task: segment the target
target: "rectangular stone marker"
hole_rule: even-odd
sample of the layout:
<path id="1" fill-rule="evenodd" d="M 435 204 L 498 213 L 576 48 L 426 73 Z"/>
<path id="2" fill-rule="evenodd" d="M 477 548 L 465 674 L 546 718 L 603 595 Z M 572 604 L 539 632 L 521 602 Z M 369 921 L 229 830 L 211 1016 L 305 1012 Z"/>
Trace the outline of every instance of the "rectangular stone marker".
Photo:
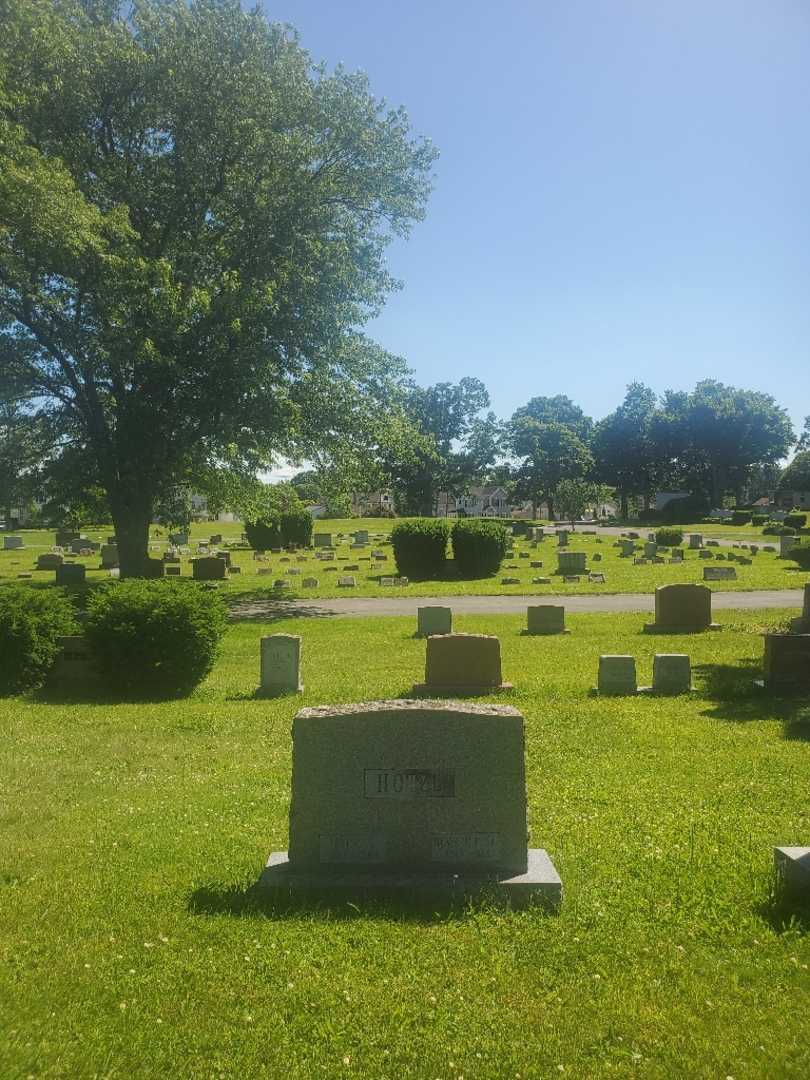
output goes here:
<path id="1" fill-rule="evenodd" d="M 56 568 L 56 584 L 60 586 L 70 586 L 84 584 L 86 579 L 86 569 L 83 564 L 75 563 L 64 563 Z"/>
<path id="2" fill-rule="evenodd" d="M 610 695 L 629 695 L 637 693 L 637 686 L 635 660 L 633 656 L 625 655 L 602 655 L 599 659 L 598 688 L 599 694 Z"/>
<path id="3" fill-rule="evenodd" d="M 523 717 L 515 708 L 464 704 L 460 702 L 398 700 L 300 710 L 293 722 L 293 755 L 289 853 L 272 854 L 259 884 L 280 889 L 339 888 L 357 894 L 377 890 L 408 890 L 413 897 L 434 890 L 459 899 L 483 889 L 504 892 L 516 903 L 535 898 L 555 908 L 561 899 L 561 883 L 545 851 L 528 851 Z"/>
<path id="4" fill-rule="evenodd" d="M 691 667 L 689 655 L 683 654 L 655 654 L 653 664 L 653 679 L 652 692 L 663 694 L 679 694 L 688 693 L 692 690 L 691 677 Z"/>
<path id="5" fill-rule="evenodd" d="M 779 541 L 779 558 L 786 558 L 789 554 L 798 544 L 798 539 L 794 536 L 780 536 Z"/>
<path id="6" fill-rule="evenodd" d="M 428 637 L 426 641 L 426 656 L 425 681 L 414 685 L 414 695 L 431 694 L 444 697 L 471 694 L 486 694 L 513 688 L 512 684 L 502 683 L 500 644 L 498 637 L 483 635 L 450 633 L 445 635 Z"/>
<path id="7" fill-rule="evenodd" d="M 319 580 L 316 578 L 310 577 L 306 577 L 302 580 L 301 584 L 303 588 L 317 588 L 319 585 Z"/>
<path id="8" fill-rule="evenodd" d="M 272 695 L 294 692 L 299 692 L 303 690 L 300 680 L 301 637 L 294 635 L 274 634 L 260 638 L 260 658 L 261 670 L 259 691 L 263 694 Z"/>
<path id="9" fill-rule="evenodd" d="M 337 583 L 338 587 L 356 587 L 356 578 L 351 575 L 339 577 Z"/>
<path id="10" fill-rule="evenodd" d="M 63 555 L 54 553 L 46 553 L 38 556 L 36 569 L 41 570 L 55 570 L 63 564 L 64 559 Z"/>
<path id="11" fill-rule="evenodd" d="M 625 558 L 634 556 L 635 551 L 635 545 L 633 541 L 629 540 L 621 540 L 620 545 L 621 549 L 620 556 Z"/>
<path id="12" fill-rule="evenodd" d="M 541 604 L 527 607 L 527 628 L 526 633 L 530 635 L 544 635 L 568 633 L 565 627 L 565 607 L 560 605 Z"/>
<path id="13" fill-rule="evenodd" d="M 359 545 L 363 545 L 368 544 L 369 540 L 369 534 L 367 530 L 358 530 L 354 535 L 355 544 Z"/>
<path id="14" fill-rule="evenodd" d="M 165 576 L 181 576 L 181 566 L 176 564 L 170 564 L 165 566 Z"/>
<path id="15" fill-rule="evenodd" d="M 3 536 L 3 546 L 4 550 L 16 550 L 24 547 L 24 542 L 22 537 L 14 536 Z"/>
<path id="16" fill-rule="evenodd" d="M 104 544 L 100 550 L 102 569 L 111 569 L 118 565 L 119 562 L 118 549 L 117 545 L 109 544 Z"/>
<path id="17" fill-rule="evenodd" d="M 568 575 L 582 574 L 587 572 L 587 553 L 576 551 L 559 551 L 557 556 L 558 560 L 557 574 Z"/>
<path id="18" fill-rule="evenodd" d="M 605 583 L 605 575 L 602 573 L 590 573 L 588 577 L 589 582 L 594 583 Z"/>
<path id="19" fill-rule="evenodd" d="M 657 556 L 658 550 L 658 545 L 654 542 L 646 542 L 644 545 L 644 557 L 647 559 L 653 559 Z"/>
<path id="20" fill-rule="evenodd" d="M 774 847 L 774 857 L 775 869 L 781 890 L 790 896 L 805 900 L 810 898 L 810 847 L 788 846 L 788 847 Z"/>
<path id="21" fill-rule="evenodd" d="M 262 567 L 257 570 L 258 576 L 269 576 L 273 574 L 272 568 L 268 567 Z"/>
<path id="22" fill-rule="evenodd" d="M 764 676 L 763 685 L 770 690 L 803 690 L 810 689 L 810 633 L 806 634 L 764 634 L 765 647 L 764 658 Z"/>
<path id="23" fill-rule="evenodd" d="M 223 538 L 222 534 L 215 534 L 210 536 L 209 541 L 210 545 L 217 545 L 223 543 Z"/>
<path id="24" fill-rule="evenodd" d="M 192 560 L 192 572 L 194 580 L 225 580 L 227 567 L 225 561 L 215 556 L 209 557 L 199 557 Z"/>
<path id="25" fill-rule="evenodd" d="M 561 530 L 557 532 L 558 544 L 559 547 L 566 547 L 569 541 L 569 535 L 568 531 Z"/>
<path id="26" fill-rule="evenodd" d="M 655 622 L 644 626 L 645 632 L 656 633 L 691 633 L 718 627 L 712 623 L 712 593 L 705 585 L 693 584 L 671 584 L 658 587 L 655 592 Z"/>
<path id="27" fill-rule="evenodd" d="M 426 606 L 417 608 L 417 636 L 422 637 L 440 634 L 448 634 L 452 632 L 452 609 L 448 607 L 436 606 Z"/>
<path id="28" fill-rule="evenodd" d="M 705 566 L 703 572 L 703 581 L 736 580 L 737 574 L 735 567 L 729 567 Z"/>
<path id="29" fill-rule="evenodd" d="M 803 606 L 802 616 L 791 620 L 791 633 L 798 634 L 810 633 L 810 581 L 804 585 Z"/>
<path id="30" fill-rule="evenodd" d="M 99 672 L 87 641 L 82 635 L 70 635 L 57 638 L 61 649 L 49 672 L 46 680 L 48 687 L 90 685 L 99 681 Z"/>
<path id="31" fill-rule="evenodd" d="M 314 533 L 313 538 L 314 548 L 328 547 L 332 547 L 332 534 L 322 533 Z"/>
<path id="32" fill-rule="evenodd" d="M 688 536 L 690 550 L 691 549 L 698 549 L 702 547 L 703 543 L 703 538 L 702 534 L 693 533 Z"/>

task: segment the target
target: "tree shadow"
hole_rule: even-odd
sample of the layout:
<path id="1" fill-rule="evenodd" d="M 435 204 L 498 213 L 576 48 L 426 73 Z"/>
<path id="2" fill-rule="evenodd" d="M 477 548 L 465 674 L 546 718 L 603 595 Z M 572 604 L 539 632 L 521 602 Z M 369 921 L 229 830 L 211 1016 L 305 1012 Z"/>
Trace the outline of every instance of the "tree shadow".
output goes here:
<path id="1" fill-rule="evenodd" d="M 229 594 L 227 598 L 229 621 L 234 622 L 272 622 L 295 618 L 326 618 L 335 616 L 336 612 L 320 606 L 317 601 L 307 601 L 296 594 L 291 594 L 286 590 L 254 590 L 236 594 Z"/>
<path id="2" fill-rule="evenodd" d="M 427 895 L 414 891 L 407 893 L 378 890 L 361 892 L 349 898 L 344 891 L 334 892 L 324 889 L 297 891 L 293 894 L 283 889 L 270 889 L 257 883 L 226 885 L 212 881 L 197 888 L 187 896 L 187 909 L 193 915 L 280 920 L 314 917 L 325 922 L 349 922 L 372 919 L 386 921 L 428 924 L 440 921 L 462 921 L 484 908 L 509 909 L 508 899 L 489 893 L 477 899 L 466 896 L 455 897 L 431 892 Z M 545 910 L 539 904 L 536 910 Z"/>
<path id="3" fill-rule="evenodd" d="M 799 896 L 781 887 L 778 878 L 774 877 L 774 881 L 768 898 L 756 908 L 756 912 L 766 921 L 777 934 L 792 933 L 806 934 L 810 929 L 810 899 Z"/>
<path id="4" fill-rule="evenodd" d="M 761 664 L 748 658 L 741 658 L 735 663 L 694 665 L 693 672 L 703 683 L 702 694 L 717 703 L 703 714 L 717 719 L 738 723 L 767 720 L 779 720 L 783 726 L 783 737 L 790 740 L 810 741 L 810 705 L 805 698 L 769 691 L 755 684 L 762 674 Z"/>

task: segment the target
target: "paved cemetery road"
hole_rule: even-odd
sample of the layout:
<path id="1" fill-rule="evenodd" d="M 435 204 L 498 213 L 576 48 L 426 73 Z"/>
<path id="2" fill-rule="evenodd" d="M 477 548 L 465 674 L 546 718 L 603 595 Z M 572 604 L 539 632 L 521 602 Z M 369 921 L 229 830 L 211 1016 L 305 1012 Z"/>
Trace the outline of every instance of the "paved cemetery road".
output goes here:
<path id="1" fill-rule="evenodd" d="M 434 605 L 449 607 L 457 614 L 521 614 L 530 603 L 555 603 L 564 605 L 568 613 L 645 612 L 654 610 L 654 596 L 651 592 L 576 596 L 528 595 L 344 598 L 317 600 L 269 600 L 240 602 L 230 605 L 231 618 L 237 621 L 303 617 L 353 616 L 415 616 L 419 607 Z M 714 610 L 729 609 L 801 608 L 804 594 L 799 590 L 745 591 L 713 592 L 712 601 Z"/>

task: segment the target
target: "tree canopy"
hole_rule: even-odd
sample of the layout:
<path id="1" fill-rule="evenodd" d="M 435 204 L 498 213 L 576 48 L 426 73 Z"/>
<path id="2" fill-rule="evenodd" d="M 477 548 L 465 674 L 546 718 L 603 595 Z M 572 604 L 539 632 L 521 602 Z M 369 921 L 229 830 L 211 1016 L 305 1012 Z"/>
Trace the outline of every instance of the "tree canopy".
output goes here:
<path id="1" fill-rule="evenodd" d="M 291 30 L 268 23 L 261 11 L 243 12 L 237 0 L 141 0 L 130 9 L 110 0 L 6 0 L 0 61 L 0 400 L 8 379 L 21 383 L 60 432 L 61 444 L 83 456 L 110 502 L 124 575 L 142 572 L 150 517 L 162 492 L 222 463 L 254 472 L 276 454 L 304 459 L 353 457 L 366 446 L 377 448 L 408 431 L 392 404 L 405 366 L 358 332 L 396 285 L 384 265 L 385 246 L 423 216 L 435 153 L 430 143 L 412 139 L 405 114 L 374 99 L 364 76 L 315 67 Z"/>

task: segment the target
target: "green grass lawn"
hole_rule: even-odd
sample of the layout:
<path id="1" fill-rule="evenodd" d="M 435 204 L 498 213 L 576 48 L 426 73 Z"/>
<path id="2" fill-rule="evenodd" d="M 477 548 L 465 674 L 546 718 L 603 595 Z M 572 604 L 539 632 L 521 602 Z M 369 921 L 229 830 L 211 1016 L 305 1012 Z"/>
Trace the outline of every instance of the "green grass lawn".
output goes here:
<path id="1" fill-rule="evenodd" d="M 343 534 L 333 563 L 316 561 L 312 550 L 300 556 L 268 554 L 266 562 L 256 562 L 251 550 L 233 551 L 232 560 L 242 571 L 222 585 L 222 590 L 235 599 L 248 600 L 283 595 L 292 597 L 329 598 L 340 596 L 431 596 L 528 594 L 536 596 L 640 592 L 652 592 L 658 585 L 679 582 L 702 582 L 704 564 L 695 551 L 686 550 L 683 564 L 636 566 L 619 555 L 614 536 L 571 534 L 570 549 L 589 552 L 589 569 L 605 574 L 605 583 L 590 583 L 585 576 L 578 584 L 566 583 L 555 573 L 557 566 L 557 541 L 550 536 L 533 549 L 525 539 L 515 539 L 515 557 L 506 559 L 498 576 L 460 581 L 450 569 L 445 579 L 413 580 L 404 588 L 379 585 L 379 576 L 397 574 L 389 541 L 391 520 L 358 520 L 317 524 L 316 531 L 332 531 L 333 535 Z M 788 560 L 780 560 L 776 553 L 759 551 L 750 567 L 735 565 L 738 580 L 709 583 L 711 588 L 722 591 L 801 588 L 810 576 Z M 31 572 L 38 554 L 51 548 L 54 532 L 24 532 L 25 550 L 0 552 L 0 581 L 14 579 L 21 572 Z M 216 528 L 225 542 L 238 540 L 242 525 L 216 526 L 194 526 L 192 544 Z M 348 531 L 367 526 L 370 534 L 369 548 L 350 551 Z M 87 566 L 89 582 L 109 579 L 109 572 L 98 569 L 101 560 L 97 557 L 76 559 Z M 33 571 L 33 582 L 53 582 L 54 571 Z M 340 588 L 336 581 L 344 573 L 356 577 L 355 588 Z M 153 542 L 155 558 L 166 548 L 165 533 Z M 309 575 L 318 578 L 318 588 L 302 588 L 300 582 Z M 110 530 L 85 530 L 91 539 L 105 539 Z M 371 550 L 386 552 L 387 562 L 371 562 Z M 276 590 L 272 582 L 285 578 L 291 582 L 291 589 Z M 551 576 L 551 585 L 533 585 L 532 577 Z M 183 558 L 182 576 L 191 577 L 190 559 Z M 502 577 L 518 577 L 518 585 L 502 585 Z M 291 567 L 302 570 L 300 576 L 286 574 Z M 531 561 L 543 562 L 542 568 L 531 568 Z M 594 554 L 602 555 L 601 563 L 593 560 Z M 727 556 L 729 549 L 716 549 Z M 270 572 L 260 576 L 259 568 Z"/>
<path id="2" fill-rule="evenodd" d="M 548 849 L 564 881 L 565 897 L 558 916 L 486 908 L 445 914 L 382 903 L 275 910 L 250 891 L 269 851 L 287 847 L 291 718 L 301 705 L 401 696 L 423 674 L 424 643 L 414 639 L 412 619 L 314 619 L 231 625 L 211 678 L 187 701 L 143 704 L 46 700 L 35 694 L 0 702 L 0 1077 L 180 1077 L 545 1078 L 549 1077 L 806 1078 L 810 1073 L 810 911 L 780 906 L 772 894 L 772 845 L 810 843 L 810 708 L 806 701 L 768 698 L 751 688 L 762 654 L 761 625 L 782 622 L 790 612 L 722 613 L 723 631 L 681 638 L 643 636 L 644 615 L 569 617 L 572 634 L 557 638 L 521 638 L 518 617 L 457 617 L 455 629 L 495 633 L 501 638 L 505 676 L 517 689 L 493 700 L 514 704 L 525 714 L 531 845 Z M 590 696 L 600 653 L 632 652 L 647 683 L 654 651 L 690 652 L 699 694 L 677 699 L 601 699 Z M 302 634 L 304 695 L 256 700 L 259 637 L 275 630 Z"/>

